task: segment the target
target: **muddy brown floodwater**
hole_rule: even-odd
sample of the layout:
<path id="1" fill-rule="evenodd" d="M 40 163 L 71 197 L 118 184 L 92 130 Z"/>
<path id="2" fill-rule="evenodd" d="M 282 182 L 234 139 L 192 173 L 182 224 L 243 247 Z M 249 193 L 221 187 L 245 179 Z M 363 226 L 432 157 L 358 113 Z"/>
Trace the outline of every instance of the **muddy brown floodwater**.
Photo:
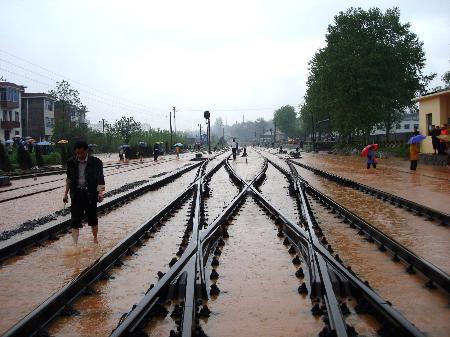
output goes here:
<path id="1" fill-rule="evenodd" d="M 314 213 L 329 243 L 335 252 L 339 254 L 345 265 L 350 265 L 355 273 L 363 280 L 368 280 L 372 288 L 384 299 L 391 302 L 403 315 L 429 336 L 440 337 L 447 337 L 450 330 L 450 311 L 448 295 L 439 290 L 430 290 L 424 286 L 425 280 L 416 275 L 410 275 L 405 272 L 405 266 L 401 263 L 393 263 L 391 255 L 379 251 L 376 245 L 369 242 L 362 237 L 357 235 L 356 231 L 343 223 L 319 204 L 310 198 Z M 358 332 L 364 331 L 373 332 L 371 327 L 352 320 Z"/>
<path id="2" fill-rule="evenodd" d="M 420 164 L 416 172 L 411 172 L 408 167 L 409 162 L 395 158 L 380 159 L 376 169 L 367 170 L 365 166 L 365 159 L 357 156 L 340 156 L 334 155 L 302 153 L 303 158 L 297 160 L 310 166 L 324 170 L 370 186 L 402 197 L 445 213 L 450 213 L 450 168 Z"/>
<path id="3" fill-rule="evenodd" d="M 297 206 L 295 201 L 289 194 L 289 183 L 287 179 L 280 171 L 276 169 L 273 165 L 269 164 L 266 173 L 266 179 L 260 188 L 263 195 L 284 215 L 292 222 L 295 223 L 298 221 L 298 211 Z"/>
<path id="4" fill-rule="evenodd" d="M 90 229 L 86 226 L 80 231 L 79 250 L 74 251 L 70 234 L 63 235 L 58 241 L 46 243 L 45 247 L 33 248 L 31 252 L 25 256 L 9 259 L 0 270 L 0 333 L 2 333 L 60 288 L 115 245 L 134 228 L 153 216 L 192 182 L 196 173 L 195 168 L 159 190 L 151 191 L 99 218 L 99 245 L 92 244 Z"/>
<path id="5" fill-rule="evenodd" d="M 54 321 L 48 329 L 49 335 L 73 337 L 108 336 L 117 325 L 122 315 L 130 311 L 133 304 L 138 303 L 145 294 L 151 283 L 156 283 L 158 279 L 156 275 L 158 271 L 166 272 L 170 268 L 168 264 L 175 255 L 186 225 L 186 219 L 189 209 L 189 204 L 188 202 L 171 218 L 166 221 L 164 226 L 139 249 L 135 248 L 135 255 L 123 259 L 124 265 L 120 267 L 114 267 L 110 272 L 114 279 L 97 282 L 94 287 L 97 294 L 89 296 L 83 296 L 75 302 L 74 308 L 80 312 L 80 316 L 66 317 L 61 317 Z"/>
<path id="6" fill-rule="evenodd" d="M 229 204 L 239 191 L 232 181 L 231 181 L 228 172 L 222 167 L 213 175 L 209 184 L 211 193 L 212 195 L 204 199 L 205 205 L 205 218 L 209 226 L 216 218 Z"/>
<path id="7" fill-rule="evenodd" d="M 62 195 L 63 197 L 64 187 L 60 187 L 55 190 L 41 193 L 11 201 L 0 203 L 0 231 L 14 228 L 25 221 L 38 218 L 47 215 L 63 208 Z M 192 163 L 187 159 L 182 159 L 178 160 L 162 161 L 155 165 L 143 164 L 142 169 L 137 169 L 139 166 L 131 171 L 127 171 L 120 174 L 109 175 L 105 176 L 107 192 L 133 182 L 143 180 L 153 180 L 157 178 L 150 178 L 158 174 L 171 172 L 187 164 Z M 38 186 L 40 190 L 62 185 L 61 181 Z M 29 193 L 27 189 L 22 189 L 13 192 L 17 194 Z M 0 196 L 6 199 L 8 192 Z"/>
<path id="8" fill-rule="evenodd" d="M 247 157 L 237 156 L 236 160 L 229 159 L 230 165 L 239 176 L 245 181 L 250 182 L 261 170 L 264 162 L 264 158 L 257 153 L 256 151 L 251 148 L 247 148 L 247 152 L 248 156 Z"/>
<path id="9" fill-rule="evenodd" d="M 336 201 L 408 248 L 445 271 L 450 273 L 450 260 L 447 255 L 450 251 L 450 232 L 448 228 L 444 226 L 440 226 L 435 222 L 426 221 L 423 217 L 416 216 L 404 209 L 401 209 L 353 189 L 339 185 L 324 178 L 316 175 L 310 171 L 297 166 L 295 167 L 298 173 L 312 185 Z"/>
<path id="10" fill-rule="evenodd" d="M 291 263 L 292 257 L 282 243 L 282 239 L 277 237 L 277 228 L 252 199 L 248 198 L 238 214 L 228 228 L 230 236 L 226 241 L 217 270 L 220 276 L 216 283 L 221 291 L 217 297 L 213 296 L 207 303 L 212 312 L 210 317 L 202 320 L 202 325 L 207 335 L 216 337 L 227 336 L 316 336 L 323 327 L 323 322 L 311 315 L 311 303 L 308 296 L 302 296 L 297 293 L 297 289 L 301 282 L 295 276 L 296 267 Z"/>

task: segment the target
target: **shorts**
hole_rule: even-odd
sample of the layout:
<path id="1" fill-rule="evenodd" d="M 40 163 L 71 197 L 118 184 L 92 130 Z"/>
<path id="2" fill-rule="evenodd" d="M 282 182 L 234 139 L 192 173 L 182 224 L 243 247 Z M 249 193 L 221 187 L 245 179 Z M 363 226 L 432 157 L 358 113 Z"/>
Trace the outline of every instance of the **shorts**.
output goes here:
<path id="1" fill-rule="evenodd" d="M 93 193 L 83 189 L 77 189 L 71 196 L 71 228 L 82 228 L 83 216 L 86 216 L 87 220 L 89 226 L 94 226 L 98 225 L 97 208 L 97 200 L 98 196 L 97 193 Z"/>

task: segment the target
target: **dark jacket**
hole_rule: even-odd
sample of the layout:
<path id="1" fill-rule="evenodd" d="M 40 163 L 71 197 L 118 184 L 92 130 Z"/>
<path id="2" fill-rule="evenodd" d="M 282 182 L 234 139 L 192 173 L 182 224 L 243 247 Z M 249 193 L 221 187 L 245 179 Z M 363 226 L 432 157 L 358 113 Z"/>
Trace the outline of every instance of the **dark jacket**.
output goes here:
<path id="1" fill-rule="evenodd" d="M 104 190 L 105 180 L 104 182 L 103 168 L 103 164 L 101 160 L 93 156 L 88 156 L 85 173 L 88 192 L 96 194 L 101 190 Z M 78 184 L 78 161 L 76 157 L 73 157 L 68 160 L 67 165 L 67 181 L 69 184 L 71 194 L 74 192 Z"/>

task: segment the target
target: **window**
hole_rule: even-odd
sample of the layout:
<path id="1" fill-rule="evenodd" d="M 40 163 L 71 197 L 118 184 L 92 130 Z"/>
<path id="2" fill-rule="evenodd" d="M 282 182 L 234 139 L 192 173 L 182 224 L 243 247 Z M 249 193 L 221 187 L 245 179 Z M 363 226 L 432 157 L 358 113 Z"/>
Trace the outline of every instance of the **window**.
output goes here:
<path id="1" fill-rule="evenodd" d="M 418 130 L 419 128 L 419 124 L 414 124 L 414 128 Z"/>
<path id="2" fill-rule="evenodd" d="M 410 124 L 404 124 L 404 128 L 405 130 L 410 129 Z"/>
<path id="3" fill-rule="evenodd" d="M 426 114 L 426 128 L 427 136 L 430 136 L 430 132 L 432 127 L 432 113 L 428 113 L 430 114 Z"/>
<path id="4" fill-rule="evenodd" d="M 6 88 L 0 88 L 0 100 L 5 101 L 6 101 Z"/>
<path id="5" fill-rule="evenodd" d="M 397 131 L 398 130 L 401 129 L 401 124 L 397 123 L 396 126 Z"/>
<path id="6" fill-rule="evenodd" d="M 4 121 L 8 120 L 7 119 L 7 111 L 5 110 L 3 110 L 2 119 Z"/>
<path id="7" fill-rule="evenodd" d="M 16 137 L 17 136 L 19 135 L 19 131 L 16 130 L 15 133 Z"/>
<path id="8" fill-rule="evenodd" d="M 45 127 L 48 128 L 53 128 L 54 126 L 54 119 L 49 117 L 45 117 Z"/>
<path id="9" fill-rule="evenodd" d="M 9 111 L 9 121 L 12 121 L 12 111 Z"/>
<path id="10" fill-rule="evenodd" d="M 15 111 L 15 121 L 18 122 L 20 121 L 19 116 L 19 112 L 17 111 Z"/>
<path id="11" fill-rule="evenodd" d="M 52 111 L 53 109 L 53 102 L 50 100 L 46 100 L 47 110 Z"/>

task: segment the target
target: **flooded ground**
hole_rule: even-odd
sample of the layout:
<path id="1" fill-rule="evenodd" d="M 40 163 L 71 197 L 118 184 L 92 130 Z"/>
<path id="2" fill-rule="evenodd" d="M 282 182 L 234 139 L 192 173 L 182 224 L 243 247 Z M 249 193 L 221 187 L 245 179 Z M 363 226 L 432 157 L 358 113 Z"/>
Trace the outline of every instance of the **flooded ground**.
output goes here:
<path id="1" fill-rule="evenodd" d="M 290 261 L 292 257 L 276 234 L 276 228 L 274 224 L 261 210 L 252 199 L 248 198 L 236 219 L 232 221 L 228 229 L 230 236 L 226 241 L 217 271 L 220 275 L 217 284 L 221 292 L 218 296 L 213 297 L 207 303 L 212 312 L 209 318 L 201 320 L 203 328 L 208 336 L 218 337 L 223 336 L 316 336 L 323 327 L 323 322 L 311 315 L 311 303 L 309 297 L 297 294 L 297 289 L 301 281 L 295 277 L 296 268 Z"/>
<path id="2" fill-rule="evenodd" d="M 130 311 L 133 304 L 138 303 L 152 283 L 157 283 L 157 271 L 165 272 L 170 268 L 168 264 L 175 255 L 186 225 L 186 218 L 189 213 L 189 201 L 171 218 L 167 220 L 160 230 L 139 249 L 135 248 L 135 255 L 123 259 L 124 266 L 113 268 L 110 272 L 114 279 L 97 282 L 94 287 L 97 294 L 90 296 L 83 296 L 75 302 L 74 308 L 80 312 L 80 316 L 68 317 L 62 317 L 54 321 L 48 329 L 49 335 L 73 337 L 108 336 L 117 325 L 122 315 Z"/>
<path id="3" fill-rule="evenodd" d="M 450 232 L 447 227 L 438 225 L 437 223 L 425 220 L 425 218 L 413 215 L 413 214 L 365 194 L 351 188 L 343 187 L 343 186 L 316 175 L 310 171 L 297 166 L 295 167 L 298 173 L 313 186 L 385 233 L 399 242 L 406 247 L 429 261 L 448 273 L 450 273 L 450 260 L 447 253 L 450 252 Z"/>
<path id="4" fill-rule="evenodd" d="M 447 295 L 438 290 L 430 290 L 424 286 L 425 280 L 416 275 L 410 275 L 405 272 L 405 266 L 400 263 L 394 263 L 390 255 L 379 251 L 376 245 L 370 243 L 362 237 L 357 235 L 356 231 L 335 218 L 334 214 L 329 213 L 318 203 L 311 201 L 314 213 L 329 243 L 346 265 L 350 265 L 355 273 L 363 280 L 368 280 L 372 288 L 386 300 L 390 301 L 403 315 L 429 336 L 440 337 L 447 337 L 450 329 L 450 309 Z M 366 332 L 373 334 L 375 328 L 366 324 L 362 324 L 356 320 L 351 320 L 359 333 Z"/>
<path id="5" fill-rule="evenodd" d="M 3 203 L 0 203 L 0 232 L 6 230 L 14 228 L 25 221 L 38 218 L 47 215 L 63 208 L 62 198 L 64 191 L 64 186 L 51 191 L 42 193 Z M 142 165 L 142 170 L 138 166 L 133 168 L 113 169 L 119 171 L 126 170 L 119 175 L 114 171 L 110 173 L 105 173 L 106 191 L 110 191 L 132 182 L 143 180 L 152 180 L 157 179 L 150 177 L 164 173 L 169 173 L 188 164 L 193 163 L 186 159 L 165 161 L 157 162 L 161 164 L 146 163 Z M 37 186 L 40 190 L 62 185 L 60 180 L 55 182 Z M 22 190 L 14 191 L 14 193 L 24 194 L 29 193 L 28 189 Z M 6 198 L 7 193 L 0 194 L 0 198 Z"/>
<path id="6" fill-rule="evenodd" d="M 236 160 L 232 160 L 232 157 L 229 161 L 230 165 L 239 176 L 246 181 L 249 182 L 261 171 L 264 160 L 257 152 L 252 149 L 247 148 L 248 157 L 237 156 Z"/>
<path id="7" fill-rule="evenodd" d="M 238 189 L 230 179 L 228 172 L 222 166 L 212 177 L 210 183 L 210 188 L 211 196 L 205 198 L 205 218 L 208 224 L 211 224 L 222 212 L 229 204 L 238 193 L 239 191 Z"/>
<path id="8" fill-rule="evenodd" d="M 33 248 L 33 253 L 10 259 L 0 269 L 0 312 L 0 334 L 43 301 L 50 295 L 68 282 L 98 258 L 113 247 L 134 228 L 153 216 L 192 182 L 197 170 L 192 170 L 174 181 L 158 190 L 149 192 L 127 204 L 99 218 L 99 245 L 93 245 L 89 228 L 86 226 L 80 231 L 79 250 L 74 252 L 71 235 L 67 234 L 61 237 L 58 241 L 47 243 L 45 247 Z"/>
<path id="9" fill-rule="evenodd" d="M 378 160 L 378 164 L 376 169 L 367 170 L 365 158 L 354 156 L 342 156 L 323 154 L 302 153 L 303 158 L 297 160 L 303 163 L 347 178 L 399 196 L 440 211 L 446 213 L 450 213 L 450 168 L 428 165 L 419 165 L 416 172 L 409 171 L 409 161 L 394 158 L 382 159 Z"/>
<path id="10" fill-rule="evenodd" d="M 280 171 L 276 169 L 273 165 L 269 164 L 268 168 L 266 172 L 266 179 L 260 188 L 261 192 L 265 196 L 267 200 L 271 202 L 275 207 L 278 210 L 290 220 L 291 222 L 296 223 L 298 222 L 298 211 L 296 203 L 294 198 L 289 195 L 289 183 L 287 179 Z M 276 185 L 272 181 L 277 181 Z"/>

